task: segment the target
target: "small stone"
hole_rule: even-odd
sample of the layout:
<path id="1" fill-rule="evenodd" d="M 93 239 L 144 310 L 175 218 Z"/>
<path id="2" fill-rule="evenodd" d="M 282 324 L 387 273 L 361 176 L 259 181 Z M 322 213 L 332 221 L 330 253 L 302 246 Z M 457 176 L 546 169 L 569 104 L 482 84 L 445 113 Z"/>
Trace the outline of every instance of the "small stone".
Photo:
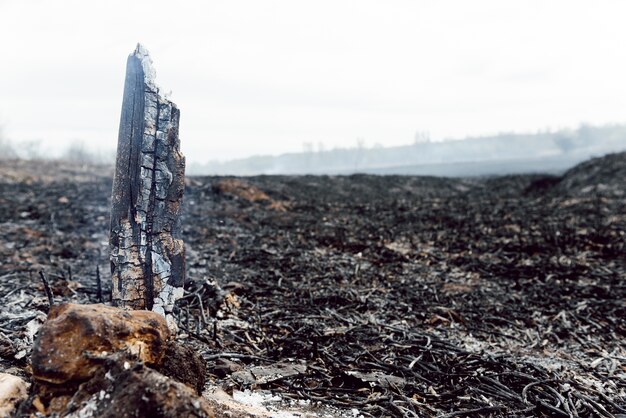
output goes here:
<path id="1" fill-rule="evenodd" d="M 192 347 L 174 342 L 168 342 L 164 362 L 157 370 L 165 375 L 185 384 L 195 390 L 198 395 L 202 393 L 205 385 L 206 365 L 205 361 Z"/>
<path id="2" fill-rule="evenodd" d="M 99 304 L 93 305 L 64 304 L 52 306 L 48 319 L 41 328 L 33 349 L 32 362 L 33 378 L 39 381 L 55 384 L 84 381 L 91 377 L 96 369 L 101 368 L 102 358 L 111 353 L 120 351 L 149 365 L 159 364 L 163 358 L 170 332 L 164 318 L 156 313 L 147 311 L 128 311 Z"/>
<path id="3" fill-rule="evenodd" d="M 10 416 L 18 404 L 27 398 L 27 385 L 21 378 L 5 373 L 0 373 L 0 416 L 5 417 Z"/>

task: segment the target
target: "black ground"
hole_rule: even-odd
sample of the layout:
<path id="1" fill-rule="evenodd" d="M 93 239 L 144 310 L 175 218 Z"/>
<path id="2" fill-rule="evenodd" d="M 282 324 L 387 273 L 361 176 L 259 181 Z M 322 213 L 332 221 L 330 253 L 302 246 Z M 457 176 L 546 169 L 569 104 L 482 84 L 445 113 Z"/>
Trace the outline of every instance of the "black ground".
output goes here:
<path id="1" fill-rule="evenodd" d="M 626 154 L 618 154 L 578 166 L 561 177 L 522 176 L 467 180 L 400 176 L 189 178 L 185 194 L 184 235 L 188 254 L 188 292 L 178 311 L 182 333 L 209 361 L 212 381 L 231 388 L 251 387 L 275 391 L 285 399 L 308 399 L 374 416 L 618 416 L 626 413 Z M 96 265 L 100 268 L 106 292 L 108 287 L 107 236 L 111 180 L 107 170 L 5 161 L 0 166 L 0 346 L 1 368 L 27 377 L 28 354 L 34 329 L 45 318 L 47 303 L 36 272 L 46 270 L 58 299 L 97 302 Z M 246 378 L 238 369 L 264 365 L 276 375 Z"/>

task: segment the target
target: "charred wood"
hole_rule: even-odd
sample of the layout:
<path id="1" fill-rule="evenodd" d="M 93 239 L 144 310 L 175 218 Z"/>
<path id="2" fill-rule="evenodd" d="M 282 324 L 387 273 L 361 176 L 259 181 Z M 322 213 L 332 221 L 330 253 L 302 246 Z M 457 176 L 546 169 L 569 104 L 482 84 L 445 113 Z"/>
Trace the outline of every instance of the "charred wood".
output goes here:
<path id="1" fill-rule="evenodd" d="M 171 314 L 175 301 L 182 296 L 185 273 L 184 250 L 183 242 L 179 237 L 178 217 L 183 195 L 185 160 L 179 149 L 178 132 L 180 113 L 176 105 L 162 95 L 154 82 L 154 72 L 148 52 L 139 44 L 137 48 L 128 58 L 118 142 L 117 158 L 112 193 L 110 240 L 110 257 L 113 286 L 112 291 L 113 302 L 116 306 L 152 310 L 166 316 L 172 325 Z"/>

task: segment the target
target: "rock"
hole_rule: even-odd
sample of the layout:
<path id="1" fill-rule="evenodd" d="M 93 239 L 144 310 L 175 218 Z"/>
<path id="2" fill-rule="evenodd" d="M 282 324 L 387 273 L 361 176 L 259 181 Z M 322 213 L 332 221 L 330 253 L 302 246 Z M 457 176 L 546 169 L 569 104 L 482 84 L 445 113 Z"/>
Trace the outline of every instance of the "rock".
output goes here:
<path id="1" fill-rule="evenodd" d="M 32 363 L 33 377 L 36 384 L 32 396 L 22 407 L 25 413 L 37 412 L 46 415 L 65 417 L 177 417 L 181 416 L 212 417 L 211 409 L 208 403 L 195 393 L 201 394 L 204 388 L 206 367 L 204 360 L 191 348 L 168 340 L 170 333 L 165 318 L 157 313 L 148 311 L 129 311 L 102 305 L 85 305 L 66 304 L 51 307 L 48 319 L 42 326 L 33 349 Z"/>
<path id="2" fill-rule="evenodd" d="M 117 361 L 110 361 L 108 367 L 99 370 L 93 378 L 81 385 L 64 411 L 60 412 L 60 416 L 70 418 L 75 417 L 132 418 L 214 417 L 214 413 L 206 400 L 196 395 L 192 389 L 149 368 L 140 363 L 131 364 L 127 362 Z"/>
<path id="3" fill-rule="evenodd" d="M 190 347 L 176 342 L 168 342 L 163 363 L 157 370 L 163 374 L 187 385 L 195 390 L 198 395 L 202 394 L 205 385 L 206 365 L 205 360 Z"/>
<path id="4" fill-rule="evenodd" d="M 123 351 L 133 358 L 144 362 L 148 365 L 159 365 L 165 354 L 167 341 L 171 333 L 162 315 L 147 311 L 128 311 L 99 304 L 91 305 L 61 304 L 51 307 L 48 319 L 41 328 L 33 349 L 32 360 L 33 377 L 38 381 L 55 384 L 87 381 L 101 365 L 102 359 L 113 352 Z"/>
<path id="5" fill-rule="evenodd" d="M 21 378 L 5 373 L 0 373 L 0 417 L 5 417 L 10 416 L 18 404 L 27 398 L 27 385 Z"/>

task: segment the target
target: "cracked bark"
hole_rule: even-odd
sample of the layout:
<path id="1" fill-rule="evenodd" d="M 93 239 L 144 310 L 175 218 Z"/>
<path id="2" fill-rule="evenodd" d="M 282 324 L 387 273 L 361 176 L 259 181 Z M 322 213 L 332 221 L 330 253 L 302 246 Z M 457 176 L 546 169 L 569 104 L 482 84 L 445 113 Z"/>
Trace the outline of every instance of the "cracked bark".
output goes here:
<path id="1" fill-rule="evenodd" d="M 128 58 L 118 141 L 117 156 L 112 195 L 110 243 L 110 256 L 113 285 L 112 294 L 115 306 L 150 310 L 161 313 L 173 327 L 171 314 L 175 301 L 182 296 L 185 272 L 184 245 L 179 236 L 179 213 L 183 197 L 185 160 L 179 149 L 178 131 L 180 112 L 174 103 L 163 97 L 154 82 L 154 72 L 148 52 L 140 44 Z"/>

